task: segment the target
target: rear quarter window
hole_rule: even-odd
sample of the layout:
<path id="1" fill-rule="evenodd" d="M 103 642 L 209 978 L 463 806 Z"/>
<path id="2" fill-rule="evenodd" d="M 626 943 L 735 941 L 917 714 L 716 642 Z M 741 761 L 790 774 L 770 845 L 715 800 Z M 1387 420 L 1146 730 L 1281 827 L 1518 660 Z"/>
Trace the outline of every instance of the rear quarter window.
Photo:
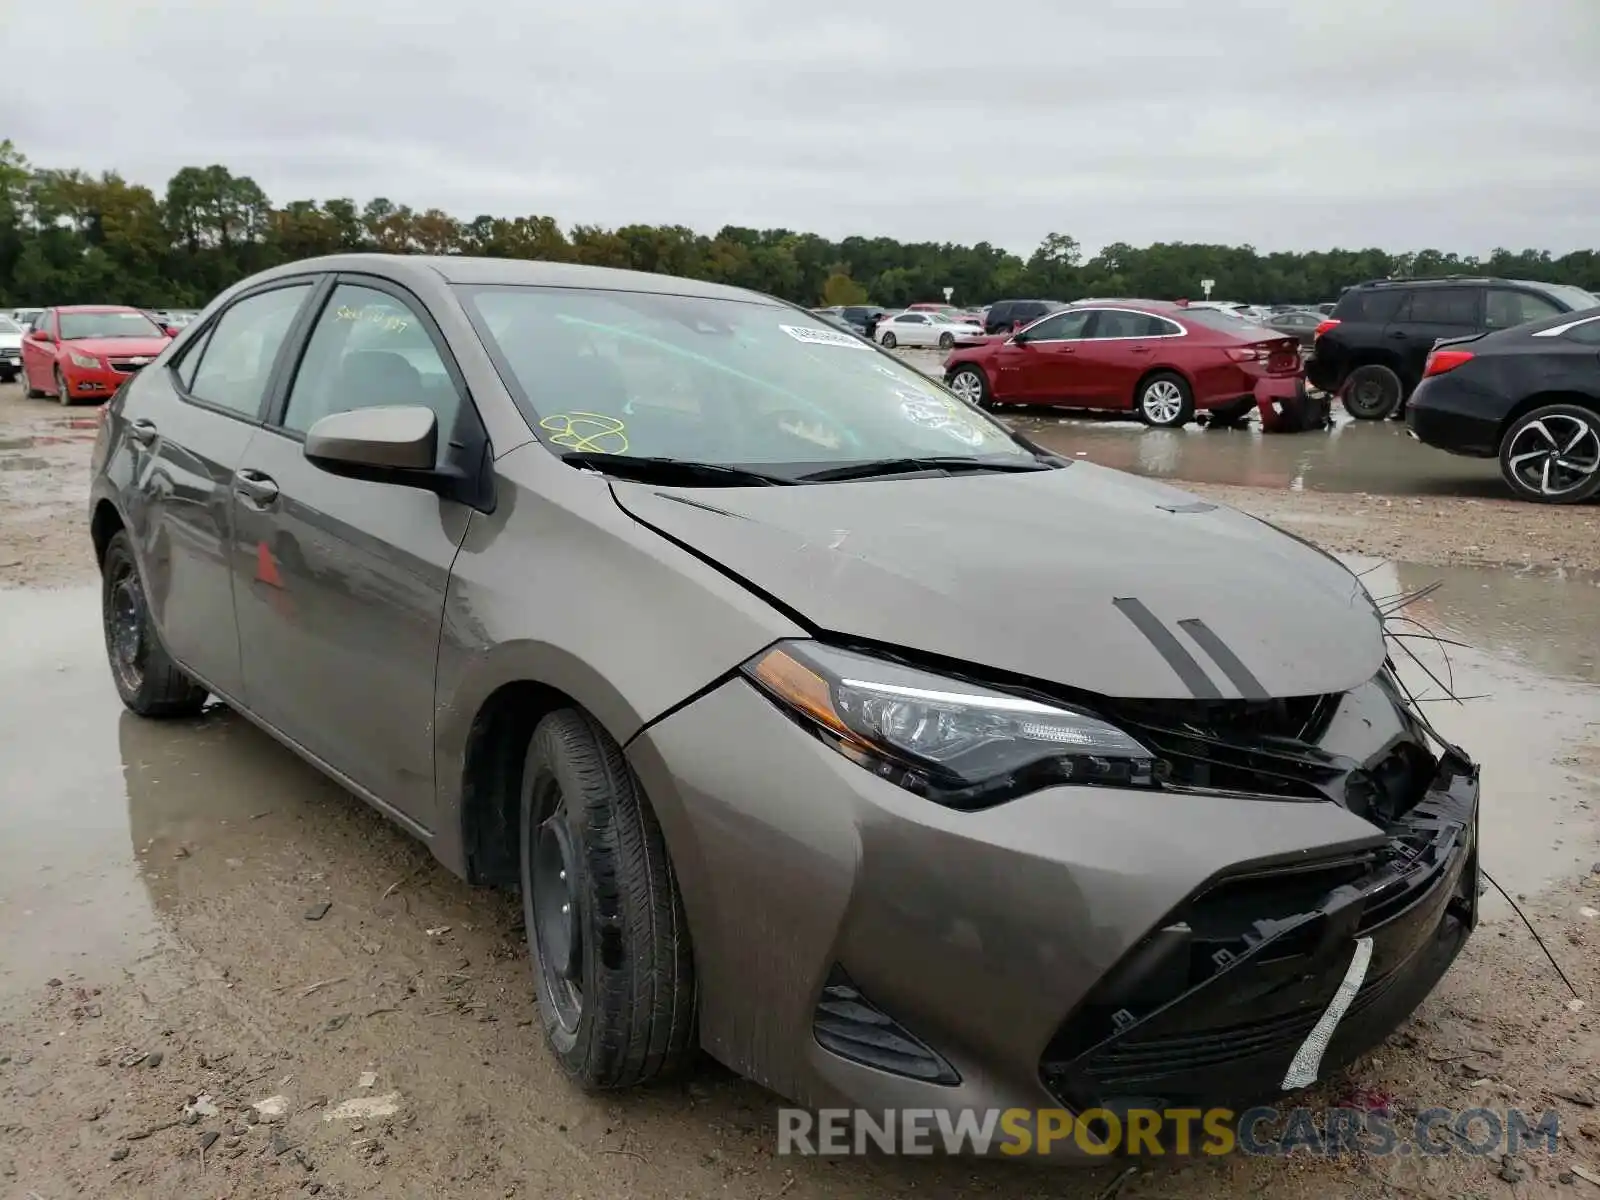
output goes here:
<path id="1" fill-rule="evenodd" d="M 1354 290 L 1345 294 L 1336 305 L 1332 315 L 1343 322 L 1363 322 L 1384 323 L 1393 320 L 1410 293 L 1408 289 L 1398 288 L 1373 288 Z"/>

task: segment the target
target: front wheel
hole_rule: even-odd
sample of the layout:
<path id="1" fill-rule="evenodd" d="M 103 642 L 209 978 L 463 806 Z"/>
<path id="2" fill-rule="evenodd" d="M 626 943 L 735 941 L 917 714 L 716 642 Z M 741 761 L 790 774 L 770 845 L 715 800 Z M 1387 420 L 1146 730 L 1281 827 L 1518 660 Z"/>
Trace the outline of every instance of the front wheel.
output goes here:
<path id="1" fill-rule="evenodd" d="M 1545 504 L 1566 504 L 1582 502 L 1600 493 L 1600 413 L 1574 404 L 1553 404 L 1531 411 L 1514 422 L 1503 437 L 1498 457 L 1503 479 L 1518 497 Z"/>
<path id="2" fill-rule="evenodd" d="M 540 1010 L 548 1042 L 566 1072 L 583 1087 L 599 1090 L 642 1084 L 685 1065 L 693 1051 L 696 997 L 689 930 L 665 843 L 653 813 L 619 746 L 590 716 L 575 709 L 561 709 L 543 718 L 535 729 L 524 766 L 520 812 L 522 900 Z"/>
<path id="3" fill-rule="evenodd" d="M 897 340 L 893 332 L 886 332 L 882 335 L 881 342 L 882 346 L 887 349 L 894 349 L 897 345 Z"/>
<path id="4" fill-rule="evenodd" d="M 103 633 L 114 683 L 125 707 L 142 717 L 189 717 L 199 714 L 209 694 L 172 662 L 157 639 L 139 573 L 126 532 L 118 532 L 109 540 L 102 564 L 102 613 Z"/>
<path id="5" fill-rule="evenodd" d="M 940 349 L 947 351 L 951 350 L 954 345 L 954 336 L 947 332 L 940 335 L 938 343 Z"/>
<path id="6" fill-rule="evenodd" d="M 64 376 L 58 367 L 54 373 L 54 380 L 57 399 L 62 406 L 71 406 L 72 398 L 68 385 Z"/>
<path id="7" fill-rule="evenodd" d="M 1369 364 L 1357 368 L 1348 376 L 1343 391 L 1343 404 L 1353 417 L 1364 420 L 1383 419 L 1399 409 L 1403 387 L 1400 378 L 1393 370 L 1380 364 Z"/>
<path id="8" fill-rule="evenodd" d="M 1156 428 L 1177 428 L 1186 424 L 1194 415 L 1193 397 L 1188 384 L 1182 377 L 1170 372 L 1159 372 L 1145 380 L 1140 386 L 1136 402 L 1137 415 L 1145 423 Z"/>
<path id="9" fill-rule="evenodd" d="M 953 392 L 963 400 L 978 407 L 988 409 L 994 406 L 986 376 L 980 368 L 972 365 L 963 365 L 952 372 L 948 379 L 948 385 Z"/>

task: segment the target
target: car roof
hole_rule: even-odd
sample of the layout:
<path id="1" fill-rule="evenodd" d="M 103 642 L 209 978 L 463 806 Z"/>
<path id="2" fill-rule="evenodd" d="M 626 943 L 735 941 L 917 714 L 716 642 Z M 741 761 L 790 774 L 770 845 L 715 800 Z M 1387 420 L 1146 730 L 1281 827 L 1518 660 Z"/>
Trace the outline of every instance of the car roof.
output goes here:
<path id="1" fill-rule="evenodd" d="M 126 305 L 67 305 L 55 307 L 55 311 L 59 314 L 128 312 L 143 313 L 147 311 Z"/>
<path id="2" fill-rule="evenodd" d="M 1074 308 L 1101 307 L 1123 307 L 1145 309 L 1166 313 L 1180 311 L 1189 306 L 1180 305 L 1175 302 L 1134 298 L 1119 298 L 1095 298 L 1076 301 L 1066 306 Z"/>
<path id="3" fill-rule="evenodd" d="M 305 259 L 277 267 L 251 278 L 257 281 L 308 273 L 345 271 L 380 275 L 404 283 L 429 273 L 453 285 L 486 286 L 540 286 L 635 292 L 751 302 L 781 307 L 781 301 L 751 290 L 662 274 L 569 263 L 451 255 L 439 256 L 366 254 L 344 254 Z"/>
<path id="4" fill-rule="evenodd" d="M 1413 278 L 1401 277 L 1369 280 L 1351 286 L 1350 290 L 1369 287 L 1426 287 L 1456 285 L 1478 286 L 1491 284 L 1508 285 L 1543 291 L 1552 286 L 1544 282 L 1478 275 L 1451 275 Z"/>

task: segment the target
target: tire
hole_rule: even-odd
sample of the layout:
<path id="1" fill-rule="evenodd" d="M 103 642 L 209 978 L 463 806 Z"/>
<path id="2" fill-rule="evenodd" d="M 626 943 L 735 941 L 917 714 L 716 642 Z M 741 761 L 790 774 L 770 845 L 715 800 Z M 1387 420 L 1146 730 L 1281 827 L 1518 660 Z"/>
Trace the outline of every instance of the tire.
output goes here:
<path id="1" fill-rule="evenodd" d="M 58 367 L 54 373 L 57 400 L 63 406 L 70 406 L 72 402 L 71 394 L 65 379 Z"/>
<path id="2" fill-rule="evenodd" d="M 1502 439 L 1498 456 L 1502 477 L 1514 494 L 1522 499 L 1548 504 L 1582 503 L 1600 493 L 1600 412 L 1574 404 L 1559 403 L 1540 407 L 1521 416 L 1508 428 Z"/>
<path id="3" fill-rule="evenodd" d="M 954 346 L 954 339 L 953 335 L 947 332 L 940 335 L 938 343 L 940 349 L 949 352 Z"/>
<path id="4" fill-rule="evenodd" d="M 968 364 L 957 367 L 947 378 L 947 386 L 964 400 L 984 409 L 993 409 L 995 405 L 988 380 L 984 371 L 975 365 Z"/>
<path id="5" fill-rule="evenodd" d="M 145 598 L 143 586 L 126 532 L 117 532 L 108 543 L 102 565 L 102 627 L 113 680 L 123 704 L 138 716 L 150 718 L 193 717 L 203 709 L 209 693 L 173 663 L 158 640 Z"/>
<path id="6" fill-rule="evenodd" d="M 1378 420 L 1389 416 L 1400 408 L 1403 389 L 1400 379 L 1393 370 L 1380 364 L 1367 364 L 1352 371 L 1346 379 L 1341 391 L 1344 406 L 1353 417 L 1363 420 Z"/>
<path id="7" fill-rule="evenodd" d="M 897 340 L 894 333 L 892 331 L 883 333 L 881 340 L 881 345 L 887 349 L 894 349 L 897 345 Z"/>
<path id="8" fill-rule="evenodd" d="M 1180 428 L 1194 417 L 1194 405 L 1191 389 L 1182 377 L 1173 372 L 1163 371 L 1155 373 L 1140 382 L 1135 399 L 1135 408 L 1139 419 L 1148 425 L 1158 428 Z"/>
<path id="9" fill-rule="evenodd" d="M 567 1074 L 587 1090 L 633 1087 L 675 1072 L 689 1063 L 695 1044 L 696 994 L 688 926 L 665 843 L 654 815 L 618 745 L 592 718 L 576 709 L 561 709 L 542 718 L 533 734 L 524 766 L 519 827 L 522 899 L 539 1005 L 548 1043 Z"/>

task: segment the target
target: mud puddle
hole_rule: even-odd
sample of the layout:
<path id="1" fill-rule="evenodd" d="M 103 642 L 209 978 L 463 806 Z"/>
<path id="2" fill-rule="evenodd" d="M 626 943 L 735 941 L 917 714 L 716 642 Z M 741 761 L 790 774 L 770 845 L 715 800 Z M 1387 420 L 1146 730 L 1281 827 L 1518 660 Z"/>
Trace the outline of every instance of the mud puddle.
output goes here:
<path id="1" fill-rule="evenodd" d="M 1407 495 L 1441 495 L 1498 498 L 1505 493 L 1495 462 L 1452 456 L 1414 442 L 1399 422 L 1338 419 L 1331 430 L 1292 434 L 1265 434 L 1254 422 L 1238 429 L 1210 429 L 1193 425 L 1180 430 L 1151 429 L 1127 419 L 1064 418 L 1032 409 L 1005 413 L 1007 420 L 1020 432 L 1052 450 L 1141 475 L 1186 482 L 1239 485 L 1288 490 Z"/>

